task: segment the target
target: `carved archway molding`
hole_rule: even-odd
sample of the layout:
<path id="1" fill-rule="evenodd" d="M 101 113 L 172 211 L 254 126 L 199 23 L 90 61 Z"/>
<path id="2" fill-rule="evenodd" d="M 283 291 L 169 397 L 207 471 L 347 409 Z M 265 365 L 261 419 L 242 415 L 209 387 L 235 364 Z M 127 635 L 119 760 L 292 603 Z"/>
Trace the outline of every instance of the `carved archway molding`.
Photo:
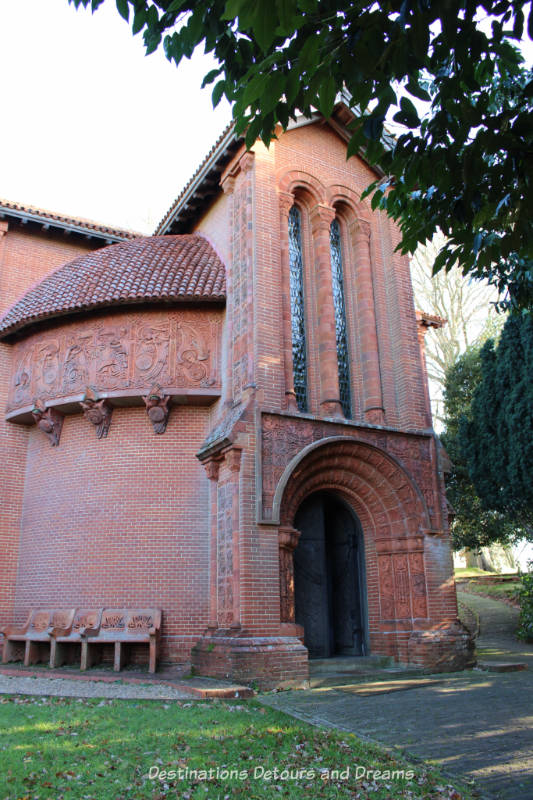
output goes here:
<path id="1" fill-rule="evenodd" d="M 294 623 L 294 583 L 291 561 L 298 537 L 292 534 L 295 516 L 302 502 L 310 495 L 319 491 L 330 491 L 346 501 L 360 519 L 364 540 L 367 586 L 372 588 L 367 596 L 369 620 L 373 620 L 369 633 L 371 650 L 405 660 L 403 637 L 419 626 L 429 624 L 424 546 L 425 534 L 430 532 L 428 511 L 422 495 L 412 478 L 395 458 L 379 448 L 364 441 L 341 436 L 322 439 L 304 448 L 287 466 L 279 481 L 274 498 L 273 511 L 279 530 L 280 556 L 280 621 L 282 629 Z"/>
<path id="2" fill-rule="evenodd" d="M 327 490 L 335 491 L 345 498 L 360 516 L 363 526 L 367 520 L 380 539 L 393 535 L 412 535 L 431 528 L 426 504 L 422 493 L 397 459 L 379 448 L 366 442 L 350 437 L 339 436 L 323 438 L 306 446 L 290 461 L 280 478 L 274 494 L 271 525 L 292 526 L 297 509 L 306 497 L 316 491 Z"/>

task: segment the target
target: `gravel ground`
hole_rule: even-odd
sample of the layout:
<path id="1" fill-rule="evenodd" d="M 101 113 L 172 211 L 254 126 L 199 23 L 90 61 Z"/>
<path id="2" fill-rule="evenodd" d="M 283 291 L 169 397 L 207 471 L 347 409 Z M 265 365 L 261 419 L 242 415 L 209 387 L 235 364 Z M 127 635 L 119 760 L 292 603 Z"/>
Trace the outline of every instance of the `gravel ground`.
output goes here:
<path id="1" fill-rule="evenodd" d="M 31 677 L 13 677 L 0 674 L 0 694 L 17 694 L 74 697 L 87 697 L 133 699 L 167 699 L 171 700 L 196 699 L 189 694 L 167 685 L 149 684 L 144 685 L 113 682 L 108 683 L 94 680 L 71 680 L 63 678 Z"/>

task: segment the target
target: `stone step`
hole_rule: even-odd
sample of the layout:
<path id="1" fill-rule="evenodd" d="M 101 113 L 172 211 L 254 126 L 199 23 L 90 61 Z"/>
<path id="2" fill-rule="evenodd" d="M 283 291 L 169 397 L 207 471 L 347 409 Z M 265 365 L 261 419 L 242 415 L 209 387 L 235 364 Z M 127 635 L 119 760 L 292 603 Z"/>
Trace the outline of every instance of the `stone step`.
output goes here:
<path id="1" fill-rule="evenodd" d="M 391 657 L 375 655 L 371 656 L 337 656 L 325 659 L 310 659 L 309 664 L 309 675 L 330 674 L 344 674 L 359 673 L 374 670 L 380 668 L 392 667 L 395 663 Z"/>

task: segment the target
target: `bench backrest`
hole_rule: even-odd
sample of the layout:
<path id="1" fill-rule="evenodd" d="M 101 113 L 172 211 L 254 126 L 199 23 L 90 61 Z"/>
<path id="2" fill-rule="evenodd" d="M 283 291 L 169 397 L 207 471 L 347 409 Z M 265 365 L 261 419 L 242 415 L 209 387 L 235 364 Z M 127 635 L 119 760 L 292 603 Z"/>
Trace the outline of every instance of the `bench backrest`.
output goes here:
<path id="1" fill-rule="evenodd" d="M 136 637 L 144 635 L 148 636 L 150 630 L 153 628 L 160 629 L 161 612 L 157 609 L 142 609 L 104 609 L 101 620 L 99 632 L 99 636 L 112 638 L 114 636 L 129 637 L 127 636 Z"/>
<path id="2" fill-rule="evenodd" d="M 51 622 L 52 612 L 39 609 L 32 611 L 26 633 L 45 633 L 49 627 Z"/>
<path id="3" fill-rule="evenodd" d="M 76 610 L 72 608 L 70 609 L 59 609 L 49 610 L 36 609 L 30 613 L 29 623 L 25 632 L 25 636 L 38 636 L 43 637 L 53 629 L 62 629 L 69 628 Z"/>
<path id="4" fill-rule="evenodd" d="M 71 625 L 75 609 L 59 609 L 51 612 L 50 619 L 50 627 L 55 628 L 67 628 Z"/>
<path id="5" fill-rule="evenodd" d="M 80 629 L 91 628 L 97 628 L 102 609 L 85 609 L 81 608 L 76 610 L 73 621 L 71 632 L 73 634 L 79 634 Z"/>

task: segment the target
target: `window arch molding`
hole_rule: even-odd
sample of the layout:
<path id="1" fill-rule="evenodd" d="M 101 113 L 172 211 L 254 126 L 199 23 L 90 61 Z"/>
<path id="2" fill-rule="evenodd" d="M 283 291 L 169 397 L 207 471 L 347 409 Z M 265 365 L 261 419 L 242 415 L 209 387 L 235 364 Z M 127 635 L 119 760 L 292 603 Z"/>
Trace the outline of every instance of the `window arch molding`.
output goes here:
<path id="1" fill-rule="evenodd" d="M 319 180 L 309 173 L 299 170 L 290 170 L 282 173 L 277 176 L 277 183 L 279 191 L 292 195 L 295 201 L 298 199 L 306 208 L 307 212 L 317 204 L 327 204 L 327 192 L 326 188 Z"/>
<path id="2" fill-rule="evenodd" d="M 367 201 L 360 201 L 358 194 L 348 187 L 338 184 L 332 184 L 327 187 L 326 192 L 326 201 L 329 206 L 333 207 L 346 218 L 348 224 L 356 222 L 358 220 L 362 220 L 370 224 L 371 220 L 371 210 Z"/>

